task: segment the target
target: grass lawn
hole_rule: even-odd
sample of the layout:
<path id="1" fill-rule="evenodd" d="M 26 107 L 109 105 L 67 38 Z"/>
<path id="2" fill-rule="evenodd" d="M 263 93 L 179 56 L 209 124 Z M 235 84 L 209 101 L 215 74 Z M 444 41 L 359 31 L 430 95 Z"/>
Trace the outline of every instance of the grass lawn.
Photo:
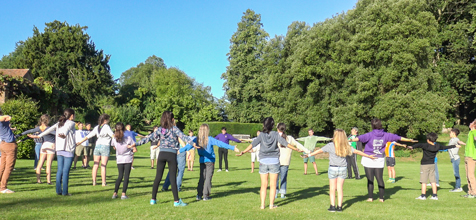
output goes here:
<path id="1" fill-rule="evenodd" d="M 185 202 L 190 204 L 186 207 L 173 207 L 172 191 L 158 192 L 158 205 L 148 205 L 151 195 L 152 183 L 155 177 L 155 170 L 150 169 L 149 145 L 139 146 L 131 177 L 127 194 L 131 198 L 127 200 L 111 199 L 117 172 L 114 156 L 108 165 L 107 176 L 108 186 L 91 186 L 91 169 L 72 170 L 70 176 L 69 191 L 74 195 L 70 197 L 56 196 L 54 185 L 36 184 L 32 160 L 18 160 L 9 183 L 9 188 L 17 192 L 13 194 L 0 194 L 0 219 L 165 219 L 318 219 L 355 219 L 359 218 L 374 219 L 474 219 L 475 199 L 465 199 L 459 196 L 464 194 L 447 192 L 454 187 L 454 178 L 451 164 L 447 153 L 438 153 L 438 163 L 440 175 L 439 201 L 428 200 L 424 201 L 414 199 L 420 195 L 419 172 L 419 162 L 422 153 L 416 154 L 411 158 L 397 158 L 397 182 L 393 184 L 386 183 L 385 203 L 377 202 L 377 186 L 374 195 L 374 202 L 367 202 L 366 178 L 360 180 L 350 179 L 344 183 L 344 213 L 329 213 L 328 180 L 327 175 L 328 159 L 316 160 L 320 175 L 309 174 L 303 175 L 302 159 L 294 152 L 288 176 L 288 193 L 286 199 L 277 199 L 276 203 L 280 208 L 273 210 L 260 210 L 259 190 L 260 180 L 257 167 L 254 173 L 250 173 L 250 154 L 235 158 L 233 151 L 229 153 L 230 172 L 214 172 L 212 194 L 213 199 L 209 201 L 195 201 L 199 171 L 198 154 L 193 172 L 185 171 L 183 186 L 183 191 L 178 194 Z M 463 162 L 460 169 L 464 190 L 467 190 L 465 171 Z M 56 173 L 56 161 L 54 161 L 52 178 L 54 182 Z M 239 147 L 242 151 L 246 145 L 240 143 Z M 313 169 L 310 165 L 308 173 L 313 173 Z M 464 155 L 464 148 L 461 148 L 460 155 Z M 388 179 L 386 170 L 383 179 Z M 364 168 L 359 164 L 361 174 Z M 448 141 L 442 136 L 441 142 Z M 215 171 L 219 168 L 217 160 Z M 430 195 L 431 189 L 426 194 Z"/>

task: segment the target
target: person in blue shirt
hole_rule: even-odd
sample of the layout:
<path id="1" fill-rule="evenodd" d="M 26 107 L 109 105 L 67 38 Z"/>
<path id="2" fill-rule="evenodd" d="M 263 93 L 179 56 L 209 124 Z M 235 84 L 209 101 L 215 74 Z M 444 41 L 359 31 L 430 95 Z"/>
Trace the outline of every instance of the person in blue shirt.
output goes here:
<path id="1" fill-rule="evenodd" d="M 146 136 L 143 136 L 143 135 L 136 133 L 137 132 L 131 130 L 131 126 L 132 125 L 128 124 L 126 126 L 126 132 L 125 130 L 124 135 L 127 139 L 127 137 L 131 137 L 134 142 L 136 142 L 136 136 L 138 136 L 142 138 Z M 132 167 L 134 161 L 134 157 L 133 156 L 132 162 L 131 169 L 134 169 L 133 165 Z M 137 149 L 135 146 L 133 149 L 134 154 L 136 151 L 137 153 Z"/>
<path id="2" fill-rule="evenodd" d="M 241 151 L 235 146 L 229 145 L 210 136 L 209 135 L 209 128 L 208 124 L 202 124 L 199 129 L 198 135 L 196 139 L 199 147 L 197 151 L 199 156 L 200 170 L 200 175 L 198 184 L 197 189 L 197 195 L 196 199 L 199 200 L 203 199 L 205 201 L 211 199 L 210 195 L 211 191 L 211 183 L 214 169 L 215 155 L 213 145 L 215 145 L 221 148 L 229 150 L 233 150 L 238 153 Z M 188 145 L 180 150 L 180 154 L 192 148 L 192 145 Z"/>

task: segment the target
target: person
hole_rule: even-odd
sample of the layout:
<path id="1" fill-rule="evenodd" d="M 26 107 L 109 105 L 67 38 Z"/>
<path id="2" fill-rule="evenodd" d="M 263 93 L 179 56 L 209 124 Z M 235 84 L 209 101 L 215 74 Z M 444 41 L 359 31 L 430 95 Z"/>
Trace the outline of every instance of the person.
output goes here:
<path id="1" fill-rule="evenodd" d="M 95 148 L 95 144 L 97 140 L 97 138 L 95 137 L 91 137 L 93 138 L 88 139 L 88 152 L 86 164 L 86 168 L 90 168 L 89 163 L 89 161 L 94 161 L 94 157 L 93 153 Z M 90 123 L 86 123 L 85 125 L 86 131 L 85 129 L 84 133 L 86 136 L 91 132 L 91 125 Z"/>
<path id="2" fill-rule="evenodd" d="M 470 130 L 468 134 L 468 138 L 466 144 L 464 158 L 465 162 L 465 168 L 468 186 L 468 191 L 466 195 L 463 195 L 463 197 L 468 198 L 475 198 L 476 196 L 476 180 L 475 176 L 476 158 L 476 149 L 475 145 L 476 135 L 476 120 L 474 120 L 469 126 Z"/>
<path id="3" fill-rule="evenodd" d="M 452 148 L 456 147 L 460 148 L 462 146 L 458 145 L 443 146 L 436 142 L 439 136 L 435 133 L 431 132 L 432 133 L 427 134 L 427 143 L 418 143 L 412 146 L 409 146 L 409 149 L 413 149 L 420 148 L 423 150 L 423 155 L 421 160 L 420 173 L 421 195 L 415 199 L 422 200 L 426 200 L 426 189 L 427 187 L 426 182 L 430 181 L 432 188 L 432 196 L 430 199 L 434 200 L 438 200 L 437 194 L 437 190 L 435 174 L 435 168 L 434 161 L 437 154 L 439 150 L 443 150 Z"/>
<path id="4" fill-rule="evenodd" d="M 193 148 L 188 151 L 187 151 L 186 155 L 187 161 L 187 165 L 188 171 L 193 171 L 194 161 L 195 156 L 195 152 L 194 148 Z M 193 131 L 191 130 L 189 130 L 189 136 L 193 137 Z"/>
<path id="5" fill-rule="evenodd" d="M 35 129 L 42 126 L 42 120 L 45 120 L 47 116 L 48 118 L 48 124 L 49 122 L 49 117 L 46 113 L 45 115 L 42 115 L 39 120 L 36 128 L 30 130 L 28 130 L 16 136 L 16 140 L 17 139 L 21 136 L 28 135 L 26 134 L 31 134 L 38 135 L 48 127 L 48 125 L 47 123 L 45 128 L 44 126 L 45 129 L 38 131 L 39 130 Z M 36 172 L 37 165 L 39 161 L 41 150 L 42 145 L 43 143 L 43 139 L 41 138 L 37 138 L 39 139 L 33 139 L 35 143 L 35 152 L 34 169 Z M 28 137 L 21 140 L 17 142 L 17 143 L 21 142 L 27 139 L 31 139 Z M 43 169 L 42 166 L 41 169 Z"/>
<path id="6" fill-rule="evenodd" d="M 461 180 L 459 172 L 460 158 L 459 153 L 458 155 L 459 148 L 450 148 L 452 149 L 448 149 L 448 151 L 451 161 L 453 167 L 453 171 L 455 178 L 455 185 L 454 189 L 453 189 L 448 192 L 461 192 L 463 191 L 461 187 Z M 458 136 L 460 132 L 458 128 L 453 128 L 450 133 L 450 138 L 451 138 L 448 145 L 466 145 L 465 143 L 459 140 Z"/>
<path id="7" fill-rule="evenodd" d="M 131 126 L 132 125 L 128 124 L 126 126 L 125 136 L 127 136 L 131 137 L 134 142 L 136 142 L 136 136 L 138 136 L 142 138 L 146 136 L 144 136 L 131 130 Z M 134 147 L 133 151 L 134 153 L 137 152 L 137 149 Z M 132 164 L 133 164 L 134 158 L 133 156 Z M 132 165 L 131 169 L 135 169 Z"/>
<path id="8" fill-rule="evenodd" d="M 346 178 L 352 179 L 353 177 L 352 169 L 354 171 L 356 181 L 361 179 L 359 171 L 357 164 L 357 157 L 355 153 L 351 154 L 353 155 L 347 156 L 346 155 L 348 177 Z M 353 127 L 351 130 L 351 134 L 348 138 L 348 140 L 352 140 L 352 139 L 357 137 L 358 132 L 358 128 L 357 127 Z M 357 142 L 350 142 L 350 144 L 353 149 L 357 149 Z"/>
<path id="9" fill-rule="evenodd" d="M 87 167 L 88 148 L 89 142 L 87 139 L 86 141 L 82 143 L 83 144 L 77 146 L 75 152 L 75 156 L 73 164 L 73 169 L 76 169 L 76 166 L 78 158 L 79 157 L 83 156 L 82 161 L 82 168 L 86 169 Z M 75 135 L 75 137 L 76 143 L 81 141 L 87 135 L 83 129 L 83 125 L 82 123 L 78 123 L 78 130 L 76 130 Z"/>
<path id="10" fill-rule="evenodd" d="M 383 179 L 383 171 L 385 163 L 384 153 L 385 149 L 385 144 L 388 142 L 398 141 L 415 142 L 414 140 L 402 137 L 395 134 L 385 132 L 381 123 L 381 119 L 375 118 L 370 121 L 371 123 L 372 131 L 368 133 L 361 135 L 356 138 L 352 139 L 353 142 L 359 141 L 365 144 L 364 153 L 371 155 L 375 155 L 378 159 L 373 160 L 366 158 L 362 158 L 361 162 L 364 167 L 367 179 L 368 198 L 367 201 L 372 202 L 373 201 L 374 179 L 375 177 L 377 180 L 379 192 L 379 201 L 384 203 L 384 195 L 385 187 Z"/>
<path id="11" fill-rule="evenodd" d="M 354 153 L 370 159 L 376 159 L 375 156 L 366 154 L 361 151 L 355 149 L 350 146 L 348 141 L 344 130 L 340 129 L 335 129 L 333 137 L 333 142 L 330 142 L 320 149 L 306 155 L 302 155 L 302 157 L 309 157 L 325 152 L 329 153 L 329 167 L 328 169 L 329 187 L 330 207 L 329 207 L 328 211 L 333 212 L 342 212 L 343 196 L 343 185 L 346 178 L 347 171 L 346 156 L 352 155 Z M 337 189 L 338 197 L 337 208 L 335 202 L 335 193 Z"/>
<path id="12" fill-rule="evenodd" d="M 74 139 L 75 131 L 75 122 L 73 121 L 75 116 L 75 110 L 67 108 L 64 112 L 60 117 L 57 123 L 46 130 L 36 137 L 29 136 L 32 138 L 43 138 L 47 135 L 52 133 L 52 132 L 56 131 L 55 140 L 55 146 L 57 158 L 57 163 L 58 169 L 56 177 L 56 191 L 57 195 L 70 196 L 72 195 L 68 192 L 69 176 L 70 169 L 73 161 L 75 149 L 75 137 Z"/>
<path id="13" fill-rule="evenodd" d="M 173 112 L 168 111 L 164 111 L 161 117 L 160 123 L 161 125 L 157 131 L 146 137 L 142 139 L 138 142 L 136 142 L 136 146 L 139 146 L 154 140 L 159 140 L 159 146 L 160 150 L 159 155 L 157 162 L 156 177 L 154 181 L 152 192 L 152 198 L 150 202 L 151 206 L 157 204 L 156 199 L 158 189 L 166 164 L 167 164 L 169 168 L 170 176 L 177 176 L 177 158 L 178 142 L 178 138 L 189 144 L 193 142 L 192 138 L 183 134 L 180 129 L 175 126 L 175 121 Z M 176 180 L 174 177 L 169 180 L 171 181 L 172 191 L 174 198 L 174 206 L 185 206 L 188 205 L 179 198 Z"/>
<path id="14" fill-rule="evenodd" d="M 314 131 L 311 129 L 309 129 L 308 132 L 309 136 L 305 137 L 297 138 L 296 140 L 305 142 L 304 143 L 304 147 L 310 151 L 312 151 L 315 149 L 316 145 L 317 142 L 323 140 L 330 140 L 330 138 L 321 137 L 317 136 L 314 136 Z M 304 166 L 304 175 L 307 175 L 308 163 L 308 161 L 312 163 L 315 171 L 316 176 L 317 175 L 319 174 L 318 171 L 316 162 L 314 157 L 305 157 L 307 158 L 303 158 Z"/>
<path id="15" fill-rule="evenodd" d="M 11 128 L 10 127 L 11 116 L 2 114 L 3 112 L 0 107 L 0 150 L 1 154 L 0 167 L 0 193 L 13 193 L 15 192 L 7 188 L 11 172 L 13 171 L 16 160 L 17 150 L 18 147 L 15 140 L 16 140 Z"/>
<path id="16" fill-rule="evenodd" d="M 251 173 L 255 172 L 254 171 L 255 165 L 255 161 L 259 161 L 259 145 L 251 150 L 250 149 L 251 159 Z M 252 142 L 255 138 L 259 136 L 260 132 L 259 129 L 256 133 L 256 137 L 252 139 L 240 139 L 240 141 L 245 142 Z"/>
<path id="17" fill-rule="evenodd" d="M 106 169 L 108 160 L 110 153 L 110 146 L 111 140 L 114 134 L 108 124 L 110 120 L 110 116 L 107 114 L 102 114 L 99 118 L 98 122 L 98 126 L 97 126 L 84 138 L 79 142 L 75 143 L 78 145 L 95 136 L 97 137 L 96 145 L 94 151 L 94 163 L 92 171 L 92 176 L 93 186 L 97 185 L 96 184 L 96 179 L 100 160 L 101 162 L 101 171 L 102 187 L 106 186 Z"/>
<path id="18" fill-rule="evenodd" d="M 399 146 L 407 148 L 406 147 L 406 145 L 397 143 L 398 142 L 392 141 L 394 142 L 387 142 L 386 145 L 385 149 L 386 161 L 389 177 L 389 180 L 386 181 L 390 183 L 395 183 L 395 176 L 396 178 L 395 168 L 394 168 L 396 163 L 395 158 L 394 150 L 395 146 Z"/>
<path id="19" fill-rule="evenodd" d="M 276 186 L 281 196 L 280 198 L 286 198 L 285 196 L 287 188 L 287 177 L 289 166 L 291 161 L 292 149 L 286 147 L 280 144 L 278 144 L 280 152 L 280 158 L 279 156 L 280 166 L 280 171 L 278 175 Z M 282 137 L 291 145 L 306 153 L 310 154 L 310 151 L 303 146 L 298 142 L 291 136 L 285 133 L 286 129 L 286 125 L 283 123 L 278 123 L 277 128 L 278 134 Z M 277 192 L 275 197 L 276 199 L 278 194 Z M 281 184 L 278 183 L 281 182 Z"/>
<path id="20" fill-rule="evenodd" d="M 227 131 L 226 127 L 222 127 L 221 132 L 221 134 L 216 135 L 215 138 L 216 139 L 225 143 L 228 144 L 230 140 L 235 142 L 237 143 L 241 143 L 241 141 L 235 138 L 230 134 L 227 133 Z M 225 163 L 225 168 L 226 172 L 229 172 L 228 165 L 228 150 L 223 148 L 219 148 L 218 150 L 219 156 L 219 168 L 217 172 L 221 172 L 222 170 L 222 159 L 224 159 Z"/>
<path id="21" fill-rule="evenodd" d="M 280 171 L 280 163 L 279 159 L 280 151 L 278 145 L 279 142 L 282 145 L 290 148 L 299 152 L 302 152 L 290 144 L 282 137 L 276 132 L 272 130 L 274 126 L 274 119 L 271 117 L 266 117 L 263 122 L 263 129 L 259 136 L 255 139 L 253 141 L 246 149 L 236 156 L 241 156 L 255 147 L 259 144 L 260 146 L 259 156 L 260 160 L 259 172 L 261 181 L 260 196 L 261 203 L 260 208 L 263 209 L 265 208 L 265 203 L 267 191 L 268 181 L 269 176 L 270 194 L 269 193 L 270 200 L 270 204 L 269 208 L 273 209 L 278 207 L 274 205 L 274 203 L 276 192 L 276 186 L 278 175 Z"/>
<path id="22" fill-rule="evenodd" d="M 133 150 L 131 149 L 135 146 L 135 142 L 133 142 L 132 138 L 124 135 L 125 129 L 123 123 L 119 122 L 115 126 L 114 139 L 113 137 L 111 144 L 116 150 L 116 161 L 118 169 L 118 177 L 115 184 L 115 189 L 113 194 L 112 199 L 116 199 L 118 196 L 118 191 L 123 178 L 124 178 L 123 190 L 122 191 L 121 199 L 127 199 L 129 198 L 126 194 L 128 186 L 130 173 L 131 171 Z"/>
<path id="23" fill-rule="evenodd" d="M 37 183 L 42 183 L 40 178 L 41 176 L 41 169 L 46 159 L 46 164 L 47 184 L 51 185 L 51 168 L 53 160 L 55 156 L 55 141 L 56 131 L 53 131 L 41 138 L 37 138 L 33 140 L 41 140 L 42 144 L 40 150 L 40 156 L 39 163 L 40 165 L 36 170 Z M 46 113 L 40 117 L 40 126 L 30 130 L 25 131 L 20 135 L 25 135 L 35 133 L 35 137 L 51 127 L 49 127 L 50 118 Z M 34 136 L 28 135 L 29 138 Z"/>
<path id="24" fill-rule="evenodd" d="M 153 140 L 155 141 L 151 141 L 150 153 L 151 163 L 151 169 L 154 169 L 154 159 L 156 162 L 159 154 L 160 149 L 158 145 L 159 141 L 157 140 Z M 158 130 L 158 126 L 154 126 L 153 128 L 153 132 L 156 132 Z"/>
<path id="25" fill-rule="evenodd" d="M 177 189 L 179 191 L 181 191 L 181 187 L 184 173 L 186 162 L 186 152 L 182 153 L 181 154 L 179 150 L 178 152 L 177 157 L 177 175 L 176 179 Z M 170 169 L 169 172 L 168 172 L 162 188 L 162 191 L 167 191 L 171 183 L 170 180 Z M 178 138 L 181 148 L 185 147 L 187 145 L 179 138 Z"/>

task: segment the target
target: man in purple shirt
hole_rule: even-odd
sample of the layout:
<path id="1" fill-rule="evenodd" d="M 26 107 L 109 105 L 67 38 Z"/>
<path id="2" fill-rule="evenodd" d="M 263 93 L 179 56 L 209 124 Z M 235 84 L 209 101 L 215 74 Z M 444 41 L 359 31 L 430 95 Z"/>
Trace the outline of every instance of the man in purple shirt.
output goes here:
<path id="1" fill-rule="evenodd" d="M 229 144 L 230 139 L 231 140 L 237 143 L 241 143 L 241 141 L 235 138 L 230 134 L 227 133 L 226 128 L 227 127 L 223 127 L 221 131 L 222 133 L 217 135 L 215 138 L 216 139 L 223 142 L 227 144 Z M 222 170 L 222 158 L 224 158 L 225 162 L 225 168 L 227 173 L 228 171 L 228 158 L 227 160 L 228 153 L 228 149 L 223 148 L 219 148 L 218 150 L 219 154 L 219 170 L 216 172 L 221 172 Z"/>

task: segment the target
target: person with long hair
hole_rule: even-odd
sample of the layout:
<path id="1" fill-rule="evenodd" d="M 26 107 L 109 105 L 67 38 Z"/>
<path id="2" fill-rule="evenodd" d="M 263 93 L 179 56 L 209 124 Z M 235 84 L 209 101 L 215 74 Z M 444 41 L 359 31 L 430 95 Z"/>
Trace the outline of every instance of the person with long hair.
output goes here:
<path id="1" fill-rule="evenodd" d="M 29 136 L 32 138 L 44 138 L 49 134 L 56 131 L 55 138 L 55 146 L 57 158 L 58 169 L 56 177 L 56 194 L 66 196 L 72 196 L 68 192 L 69 174 L 71 166 L 73 161 L 75 149 L 76 148 L 74 135 L 75 131 L 75 122 L 73 121 L 75 116 L 75 110 L 67 108 L 64 112 L 60 117 L 57 123 L 49 128 L 43 132 L 38 136 Z"/>
<path id="2" fill-rule="evenodd" d="M 197 189 L 197 200 L 202 200 L 206 201 L 212 199 L 210 198 L 212 184 L 211 183 L 214 171 L 215 155 L 213 147 L 214 145 L 224 149 L 230 150 L 234 150 L 236 153 L 240 152 L 237 146 L 232 146 L 225 143 L 216 139 L 209 135 L 209 128 L 208 124 L 202 124 L 199 129 L 197 140 L 199 148 L 198 149 L 200 168 L 200 175 L 198 184 Z M 185 147 L 180 149 L 181 153 L 185 151 L 193 148 L 190 144 Z"/>
<path id="3" fill-rule="evenodd" d="M 110 146 L 111 140 L 114 136 L 113 132 L 108 124 L 110 120 L 110 116 L 107 114 L 103 114 L 99 117 L 98 124 L 86 137 L 76 144 L 77 145 L 81 144 L 90 138 L 96 136 L 97 138 L 96 145 L 94 151 L 94 163 L 92 171 L 92 176 L 93 186 L 97 185 L 96 184 L 96 180 L 99 164 L 101 161 L 101 171 L 102 187 L 106 186 L 106 168 L 108 160 L 110 153 Z"/>
<path id="4" fill-rule="evenodd" d="M 378 158 L 374 160 L 365 157 L 360 161 L 364 167 L 367 179 L 368 197 L 367 202 L 373 202 L 374 178 L 378 179 L 377 180 L 379 191 L 379 201 L 384 203 L 384 195 L 385 187 L 383 177 L 383 173 L 385 162 L 385 148 L 387 142 L 399 141 L 412 142 L 417 142 L 417 141 L 407 138 L 399 136 L 395 134 L 385 132 L 380 119 L 374 118 L 371 122 L 372 131 L 368 133 L 364 134 L 352 139 L 353 142 L 359 141 L 365 144 L 364 153 L 370 155 L 374 155 Z"/>
<path id="5" fill-rule="evenodd" d="M 188 151 L 187 151 L 186 155 L 187 165 L 188 171 L 193 171 L 194 161 L 195 156 L 195 152 L 194 148 L 193 148 Z M 193 131 L 191 130 L 190 129 L 188 133 L 190 137 L 193 137 Z"/>
<path id="6" fill-rule="evenodd" d="M 261 180 L 261 184 L 260 193 L 261 204 L 260 208 L 263 209 L 265 208 L 265 203 L 269 178 L 270 191 L 269 195 L 270 199 L 270 204 L 269 208 L 273 209 L 278 207 L 274 205 L 274 201 L 276 193 L 276 186 L 278 175 L 280 172 L 280 160 L 279 162 L 280 151 L 278 143 L 282 145 L 290 148 L 299 152 L 302 152 L 287 142 L 284 138 L 280 136 L 278 132 L 272 130 L 274 126 L 274 119 L 271 117 L 266 117 L 263 122 L 263 129 L 259 136 L 255 139 L 252 142 L 246 149 L 236 156 L 240 156 L 249 151 L 254 147 L 256 147 L 259 143 L 260 147 L 259 156 L 260 160 L 259 171 Z"/>
<path id="7" fill-rule="evenodd" d="M 178 152 L 177 157 L 177 174 L 176 178 L 177 190 L 180 191 L 181 191 L 182 183 L 183 178 L 186 164 L 186 156 L 187 154 L 185 152 L 183 153 Z M 162 191 L 167 191 L 170 185 L 170 171 L 169 171 L 166 176 L 166 178 L 164 182 L 162 187 Z M 185 144 L 179 137 L 178 141 L 179 139 L 180 149 L 188 145 L 186 144 Z"/>
<path id="8" fill-rule="evenodd" d="M 160 123 L 161 125 L 157 131 L 135 143 L 136 147 L 155 140 L 159 140 L 159 146 L 160 150 L 157 162 L 156 177 L 154 181 L 152 192 L 152 198 L 150 202 L 151 205 L 157 204 L 156 199 L 157 194 L 160 182 L 161 181 L 166 164 L 168 165 L 170 176 L 177 176 L 177 151 L 179 148 L 179 138 L 188 144 L 192 144 L 193 140 L 191 137 L 184 135 L 180 129 L 175 126 L 175 121 L 174 114 L 169 111 L 164 111 L 161 118 Z M 175 178 L 170 178 L 174 200 L 174 206 L 185 206 L 188 205 L 180 199 L 178 195 L 177 183 Z"/>
<path id="9" fill-rule="evenodd" d="M 114 138 L 112 140 L 111 144 L 116 150 L 116 158 L 118 170 L 118 177 L 115 184 L 115 188 L 114 193 L 112 197 L 114 199 L 118 197 L 118 191 L 123 178 L 124 178 L 123 190 L 122 191 L 121 199 L 127 199 L 130 197 L 126 196 L 132 164 L 133 150 L 135 143 L 130 136 L 124 136 L 125 129 L 124 124 L 118 121 L 115 126 Z"/>
<path id="10" fill-rule="evenodd" d="M 340 129 L 335 129 L 333 137 L 333 142 L 330 142 L 320 149 L 306 155 L 302 155 L 302 157 L 310 157 L 325 152 L 329 153 L 329 166 L 328 170 L 329 186 L 330 207 L 327 211 L 334 212 L 342 212 L 343 194 L 343 185 L 345 180 L 347 176 L 347 165 L 346 156 L 350 156 L 354 153 L 370 159 L 377 159 L 373 155 L 369 155 L 362 152 L 351 147 L 348 141 L 344 130 Z M 336 189 L 338 194 L 338 199 L 337 208 L 335 205 L 335 195 Z"/>
<path id="11" fill-rule="evenodd" d="M 41 138 L 38 138 L 34 140 L 42 139 L 42 144 L 40 149 L 40 153 L 39 162 L 40 166 L 37 166 L 36 173 L 37 183 L 42 183 L 40 178 L 41 176 L 41 169 L 46 159 L 46 164 L 47 184 L 51 184 L 51 167 L 53 160 L 55 156 L 55 139 L 56 131 L 53 131 Z M 46 113 L 40 117 L 40 125 L 33 129 L 26 131 L 20 134 L 23 135 L 34 133 L 39 133 L 39 134 L 43 132 L 49 128 L 50 117 Z M 28 135 L 29 138 L 33 137 L 32 135 Z"/>
<path id="12" fill-rule="evenodd" d="M 14 167 L 16 161 L 17 149 L 18 147 L 16 143 L 15 137 L 10 126 L 10 122 L 12 117 L 8 115 L 3 115 L 3 112 L 0 108 L 0 151 L 1 155 L 0 164 L 0 193 L 13 193 L 15 192 L 7 188 L 7 184 L 11 173 Z"/>
<path id="13" fill-rule="evenodd" d="M 285 198 L 285 196 L 287 189 L 287 177 L 289 166 L 291 161 L 292 149 L 286 147 L 280 144 L 278 144 L 280 152 L 280 158 L 279 156 L 280 166 L 280 170 L 276 185 L 277 189 L 281 195 L 281 198 Z M 279 135 L 285 139 L 290 145 L 294 146 L 299 149 L 306 153 L 310 153 L 310 151 L 298 142 L 291 136 L 285 133 L 286 129 L 286 125 L 283 123 L 278 123 L 277 128 Z M 276 199 L 278 194 L 277 192 L 275 197 Z M 278 183 L 281 182 L 281 184 Z"/>
<path id="14" fill-rule="evenodd" d="M 46 124 L 46 127 L 43 127 L 45 129 L 38 131 L 38 129 L 36 128 L 42 127 L 42 123 L 46 118 L 44 117 L 48 117 L 48 123 L 49 123 L 49 116 L 45 114 L 41 116 L 38 122 L 38 125 L 33 129 L 28 130 L 16 136 L 16 138 L 29 134 L 39 135 L 42 132 L 47 128 L 49 124 L 48 124 Z M 39 161 L 40 157 L 41 149 L 43 142 L 43 138 L 36 138 L 38 139 L 33 139 L 35 143 L 35 152 L 34 169 L 36 172 L 37 165 Z M 28 137 L 16 143 L 18 143 L 21 142 L 27 139 L 31 139 Z"/>

